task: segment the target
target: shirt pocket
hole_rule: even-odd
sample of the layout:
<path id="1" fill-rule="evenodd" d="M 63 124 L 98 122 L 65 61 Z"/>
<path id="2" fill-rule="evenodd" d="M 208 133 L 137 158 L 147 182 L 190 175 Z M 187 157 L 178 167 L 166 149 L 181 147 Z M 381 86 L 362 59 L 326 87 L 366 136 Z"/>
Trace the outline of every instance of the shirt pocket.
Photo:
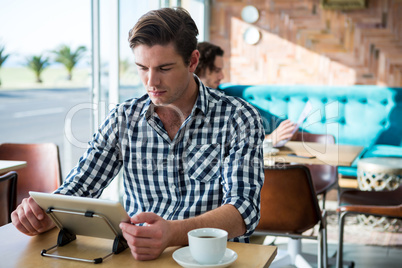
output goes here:
<path id="1" fill-rule="evenodd" d="M 205 144 L 203 145 L 189 145 L 185 158 L 185 163 L 184 169 L 186 174 L 192 179 L 203 182 L 208 182 L 215 179 L 220 178 L 221 164 L 221 144 Z"/>

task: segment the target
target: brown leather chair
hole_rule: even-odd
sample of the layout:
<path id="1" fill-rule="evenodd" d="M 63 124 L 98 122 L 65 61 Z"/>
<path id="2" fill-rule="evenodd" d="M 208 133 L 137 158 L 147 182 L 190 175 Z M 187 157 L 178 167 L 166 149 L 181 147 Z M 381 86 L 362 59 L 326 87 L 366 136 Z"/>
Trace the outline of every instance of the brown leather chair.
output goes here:
<path id="1" fill-rule="evenodd" d="M 58 188 L 62 182 L 61 169 L 58 146 L 52 143 L 30 144 L 4 143 L 0 145 L 0 160 L 18 160 L 27 162 L 27 167 L 18 170 L 18 175 L 17 192 L 16 205 L 20 204 L 23 198 L 29 197 L 29 191 L 51 192 Z"/>
<path id="2" fill-rule="evenodd" d="M 343 258 L 343 235 L 346 216 L 350 214 L 360 214 L 402 219 L 402 184 L 396 190 L 390 191 L 362 191 L 355 189 L 345 190 L 340 194 L 339 203 L 337 210 L 340 214 L 339 221 L 339 236 L 336 267 L 343 267 L 344 263 Z"/>
<path id="3" fill-rule="evenodd" d="M 11 213 L 15 207 L 16 197 L 16 191 L 17 177 L 18 177 L 17 172 L 11 171 L 5 174 L 1 175 L 0 176 L 0 226 L 7 224 L 11 222 Z"/>
<path id="4" fill-rule="evenodd" d="M 302 259 L 310 257 L 309 263 L 318 259 L 318 267 L 327 267 L 327 259 L 326 220 L 325 210 L 321 211 L 314 188 L 309 169 L 305 166 L 301 165 L 278 165 L 265 168 L 265 181 L 261 191 L 261 219 L 253 235 L 274 236 L 281 236 L 290 237 L 289 243 L 297 244 L 290 247 L 300 249 L 289 253 L 289 257 L 285 256 L 291 263 L 282 263 L 279 265 L 295 265 L 296 259 L 302 257 Z M 301 252 L 301 238 L 316 239 L 318 246 L 318 255 L 312 258 Z M 305 235 L 304 232 L 311 229 L 318 224 L 318 236 Z M 278 256 L 283 254 L 278 252 Z"/>
<path id="5" fill-rule="evenodd" d="M 338 179 L 338 174 L 336 166 L 326 165 L 305 165 L 309 168 L 317 195 L 322 195 L 322 204 L 324 209 L 325 206 L 326 195 L 333 187 L 337 185 Z M 333 135 L 325 134 L 315 134 L 304 132 L 297 132 L 292 140 L 296 141 L 315 142 L 325 144 L 335 144 L 335 139 Z"/>

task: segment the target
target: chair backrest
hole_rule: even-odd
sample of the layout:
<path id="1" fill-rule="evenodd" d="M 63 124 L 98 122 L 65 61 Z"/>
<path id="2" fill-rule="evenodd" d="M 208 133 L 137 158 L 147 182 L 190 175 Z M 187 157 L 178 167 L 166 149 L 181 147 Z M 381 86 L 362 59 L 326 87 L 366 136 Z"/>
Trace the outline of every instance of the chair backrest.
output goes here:
<path id="1" fill-rule="evenodd" d="M 10 216 L 15 206 L 16 198 L 16 191 L 17 177 L 18 177 L 17 172 L 11 171 L 5 174 L 1 175 L 0 176 L 0 226 L 4 225 L 11 222 L 11 218 Z"/>
<path id="2" fill-rule="evenodd" d="M 278 165 L 271 167 L 266 167 L 264 171 L 265 175 L 265 180 L 261 192 L 261 216 L 259 224 L 255 231 L 264 232 L 274 232 L 281 233 L 300 234 L 314 227 L 317 223 L 321 223 L 321 212 L 308 168 L 301 165 Z"/>
<path id="3" fill-rule="evenodd" d="M 315 134 L 306 132 L 302 131 L 304 132 L 297 132 L 293 138 L 292 140 L 299 141 L 311 142 L 315 142 L 325 144 L 335 144 L 335 138 L 333 135 L 327 134 Z"/>
<path id="4" fill-rule="evenodd" d="M 321 194 L 330 189 L 337 182 L 338 174 L 336 166 L 326 165 L 308 165 L 314 183 L 315 189 L 317 194 Z M 328 134 L 316 134 L 305 132 L 297 132 L 292 140 L 298 141 L 311 142 L 315 142 L 325 144 L 335 144 L 335 136 Z"/>
<path id="5" fill-rule="evenodd" d="M 62 178 L 61 175 L 61 169 L 58 146 L 52 143 L 30 144 L 4 143 L 0 145 L 0 160 L 18 160 L 27 162 L 27 167 L 18 170 L 17 196 L 16 205 L 20 204 L 23 198 L 29 197 L 29 191 L 52 192 L 60 186 Z"/>

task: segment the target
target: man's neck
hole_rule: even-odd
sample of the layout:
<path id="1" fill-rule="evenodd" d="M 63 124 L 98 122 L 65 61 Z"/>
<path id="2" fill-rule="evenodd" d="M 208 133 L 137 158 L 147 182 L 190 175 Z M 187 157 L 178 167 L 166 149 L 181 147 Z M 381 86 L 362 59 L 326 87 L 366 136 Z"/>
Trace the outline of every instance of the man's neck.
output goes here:
<path id="1" fill-rule="evenodd" d="M 199 90 L 199 85 L 198 81 L 194 78 L 190 83 L 189 88 L 188 86 L 189 93 L 184 99 L 179 101 L 178 103 L 161 106 L 156 106 L 155 111 L 158 115 L 162 122 L 169 136 L 172 140 L 180 128 L 183 123 L 190 114 L 194 106 L 198 96 Z"/>

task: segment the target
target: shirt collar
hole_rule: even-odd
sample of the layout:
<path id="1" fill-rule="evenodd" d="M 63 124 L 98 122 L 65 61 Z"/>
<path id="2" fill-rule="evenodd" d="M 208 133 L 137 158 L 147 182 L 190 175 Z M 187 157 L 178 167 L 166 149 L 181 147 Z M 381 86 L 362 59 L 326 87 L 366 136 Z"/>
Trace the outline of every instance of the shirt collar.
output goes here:
<path id="1" fill-rule="evenodd" d="M 151 105 L 152 105 L 152 109 L 150 110 L 153 110 L 153 105 L 150 98 L 149 97 L 148 95 L 145 103 L 140 113 L 140 116 L 142 116 L 147 113 Z"/>
<path id="2" fill-rule="evenodd" d="M 194 73 L 194 78 L 199 86 L 199 91 L 197 99 L 193 108 L 192 113 L 193 114 L 197 111 L 195 110 L 199 110 L 205 114 L 207 114 L 208 104 L 208 100 L 207 95 L 209 94 L 209 90 Z"/>

